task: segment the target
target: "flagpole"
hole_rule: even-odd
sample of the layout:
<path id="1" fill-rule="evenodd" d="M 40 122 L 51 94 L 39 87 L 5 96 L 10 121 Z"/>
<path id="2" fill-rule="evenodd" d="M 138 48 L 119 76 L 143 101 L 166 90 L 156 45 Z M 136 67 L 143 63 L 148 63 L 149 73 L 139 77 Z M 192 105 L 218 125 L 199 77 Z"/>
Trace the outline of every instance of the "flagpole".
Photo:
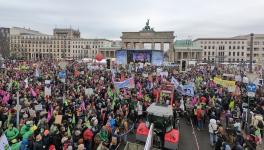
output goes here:
<path id="1" fill-rule="evenodd" d="M 19 97 L 19 91 L 17 91 L 17 110 L 16 117 L 17 121 L 16 119 L 17 125 L 18 130 L 19 128 L 19 114 L 20 110 Z"/>

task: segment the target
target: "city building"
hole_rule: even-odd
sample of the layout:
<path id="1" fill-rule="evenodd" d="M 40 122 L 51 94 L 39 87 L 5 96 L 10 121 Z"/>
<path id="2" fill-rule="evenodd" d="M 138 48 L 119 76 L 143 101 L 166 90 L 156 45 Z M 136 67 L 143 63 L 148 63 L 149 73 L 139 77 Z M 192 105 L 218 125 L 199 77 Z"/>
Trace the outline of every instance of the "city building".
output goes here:
<path id="1" fill-rule="evenodd" d="M 154 29 L 149 27 L 149 20 L 148 20 L 145 27 L 140 31 L 138 32 L 122 32 L 121 41 L 122 39 L 122 47 L 123 49 L 132 50 L 160 50 L 164 52 L 165 53 L 170 51 L 173 50 L 173 44 L 175 36 L 174 35 L 174 31 L 154 31 Z M 170 56 L 169 59 L 171 59 Z"/>
<path id="2" fill-rule="evenodd" d="M 229 62 L 238 63 L 243 62 L 249 60 L 249 56 L 248 58 L 249 51 L 247 51 L 248 44 L 248 40 L 246 38 L 238 37 L 233 37 L 231 38 L 199 38 L 194 40 L 193 42 L 197 45 L 198 45 L 202 48 L 203 52 L 202 58 L 204 62 L 209 62 L 218 63 Z"/>
<path id="3" fill-rule="evenodd" d="M 182 59 L 190 61 L 190 60 L 195 61 L 201 61 L 202 59 L 203 54 L 202 53 L 203 51 L 201 47 L 195 43 L 192 42 L 192 40 L 176 40 L 174 44 L 174 50 L 172 51 L 170 51 L 170 56 L 174 56 L 173 60 L 174 62 L 182 60 Z"/>
<path id="4" fill-rule="evenodd" d="M 104 47 L 100 47 L 99 49 L 99 53 L 101 53 L 106 59 L 111 58 L 115 58 L 116 56 L 115 54 L 116 50 L 120 49 L 121 47 L 121 41 L 111 41 L 111 46 L 107 45 L 104 45 Z"/>
<path id="5" fill-rule="evenodd" d="M 253 39 L 253 62 L 260 63 L 258 64 L 263 64 L 264 62 L 264 34 L 254 34 Z M 247 53 L 246 58 L 247 56 L 247 61 L 249 61 L 250 55 L 250 34 L 246 35 L 242 35 L 234 37 L 235 38 L 245 38 L 247 41 Z"/>
<path id="6" fill-rule="evenodd" d="M 30 29 L 14 27 L 10 29 L 10 44 L 11 56 L 17 58 L 21 58 L 30 60 L 49 59 L 73 59 L 90 58 L 94 58 L 96 54 L 100 52 L 102 48 L 108 48 L 104 50 L 106 55 L 107 54 L 111 53 L 115 50 L 112 46 L 112 41 L 105 39 L 85 39 L 80 37 L 80 33 L 78 30 L 70 29 L 61 29 L 57 28 L 53 30 L 53 35 L 49 35 L 38 32 Z M 109 49 L 109 53 L 107 50 Z M 113 55 L 109 55 L 109 57 Z"/>
<path id="7" fill-rule="evenodd" d="M 9 56 L 10 51 L 9 49 L 10 33 L 10 28 L 4 28 L 0 27 L 0 54 L 3 55 L 1 56 L 5 58 Z"/>
<path id="8" fill-rule="evenodd" d="M 80 34 L 79 30 L 75 30 L 70 28 L 55 28 L 53 31 L 53 35 L 57 37 L 70 38 L 80 38 Z"/>

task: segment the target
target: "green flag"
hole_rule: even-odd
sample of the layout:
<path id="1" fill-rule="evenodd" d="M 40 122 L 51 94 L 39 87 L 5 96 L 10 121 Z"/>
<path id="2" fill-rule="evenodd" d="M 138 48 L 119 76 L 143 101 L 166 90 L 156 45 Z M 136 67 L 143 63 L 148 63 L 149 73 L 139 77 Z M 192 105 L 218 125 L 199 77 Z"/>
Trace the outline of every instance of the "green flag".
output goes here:
<path id="1" fill-rule="evenodd" d="M 69 127 L 68 126 L 67 132 L 67 134 L 70 138 L 71 134 L 71 131 Z"/>
<path id="2" fill-rule="evenodd" d="M 73 124 L 75 124 L 76 123 L 75 114 L 73 114 L 72 123 Z"/>
<path id="3" fill-rule="evenodd" d="M 113 110 L 116 104 L 116 101 L 117 97 L 116 96 L 117 94 L 115 92 L 114 97 L 112 103 L 112 108 Z"/>
<path id="4" fill-rule="evenodd" d="M 112 89 L 109 87 L 108 86 L 108 91 L 107 92 L 109 97 L 112 97 L 113 95 Z"/>
<path id="5" fill-rule="evenodd" d="M 14 81 L 13 80 L 12 85 L 16 90 L 20 90 L 19 89 L 20 86 L 18 81 Z"/>

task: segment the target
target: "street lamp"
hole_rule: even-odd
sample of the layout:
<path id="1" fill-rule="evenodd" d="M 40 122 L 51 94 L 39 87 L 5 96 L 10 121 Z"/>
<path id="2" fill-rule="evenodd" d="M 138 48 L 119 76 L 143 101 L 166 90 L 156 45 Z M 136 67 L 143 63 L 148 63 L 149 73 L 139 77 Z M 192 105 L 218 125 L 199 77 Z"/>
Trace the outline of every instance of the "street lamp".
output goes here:
<path id="1" fill-rule="evenodd" d="M 250 35 L 250 64 L 249 68 L 250 66 L 249 70 L 250 68 L 250 73 L 252 73 L 252 69 L 253 55 L 253 45 L 254 35 L 252 32 Z"/>
<path id="2" fill-rule="evenodd" d="M 249 82 L 248 84 L 252 84 L 254 82 L 258 75 L 254 73 L 247 73 L 247 75 Z M 249 108 L 249 104 L 250 98 L 249 97 L 253 97 L 256 95 L 249 94 L 249 93 L 248 91 L 248 99 L 247 104 L 248 106 L 246 116 L 246 122 L 248 122 L 248 118 Z"/>
<path id="3" fill-rule="evenodd" d="M 5 67 L 4 63 L 5 59 L 3 58 L 1 54 L 0 55 L 0 69 L 5 69 Z"/>
<path id="4" fill-rule="evenodd" d="M 66 93 L 66 78 L 67 78 L 65 75 L 65 79 L 62 79 L 63 84 L 64 82 L 63 91 L 63 104 L 65 102 L 66 98 L 65 91 Z M 69 62 L 63 61 L 58 64 L 62 70 L 66 73 L 67 71 L 66 72 L 66 67 L 68 63 Z"/>

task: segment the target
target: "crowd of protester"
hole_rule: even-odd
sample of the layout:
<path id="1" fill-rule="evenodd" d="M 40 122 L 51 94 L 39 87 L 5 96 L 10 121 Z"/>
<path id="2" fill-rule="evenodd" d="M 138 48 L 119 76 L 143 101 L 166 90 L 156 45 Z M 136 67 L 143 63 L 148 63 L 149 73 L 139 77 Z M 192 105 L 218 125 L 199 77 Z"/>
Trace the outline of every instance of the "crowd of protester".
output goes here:
<path id="1" fill-rule="evenodd" d="M 127 137 L 133 130 L 140 121 L 144 120 L 147 107 L 153 102 L 157 100 L 166 102 L 169 98 L 160 98 L 160 92 L 162 85 L 170 83 L 172 77 L 176 78 L 181 84 L 193 83 L 195 88 L 195 96 L 187 96 L 175 91 L 173 105 L 174 109 L 181 112 L 183 118 L 192 123 L 196 126 L 198 131 L 208 128 L 210 138 L 209 142 L 216 150 L 227 149 L 241 150 L 247 146 L 254 149 L 258 144 L 262 143 L 263 133 L 263 129 L 264 101 L 260 96 L 256 96 L 251 104 L 246 107 L 243 93 L 244 83 L 236 82 L 240 92 L 236 93 L 230 93 L 227 88 L 221 86 L 214 83 L 213 78 L 225 70 L 225 68 L 216 68 L 211 70 L 210 66 L 199 66 L 193 67 L 186 72 L 181 73 L 178 67 L 162 67 L 163 71 L 168 71 L 168 76 L 161 76 L 157 71 L 157 67 L 149 65 L 142 66 L 137 64 L 121 66 L 113 65 L 111 70 L 107 69 L 105 65 L 69 62 L 64 69 L 60 64 L 60 62 L 52 61 L 7 61 L 5 64 L 5 69 L 1 71 L 0 78 L 0 135 L 5 134 L 7 138 L 12 150 L 69 150 L 73 149 L 82 150 L 88 150 L 100 148 L 116 149 L 120 142 L 127 142 Z M 132 77 L 133 78 L 134 88 L 126 88 L 116 89 L 114 82 L 120 82 Z M 64 81 L 59 75 L 64 70 L 66 74 Z M 17 121 L 17 111 L 19 111 L 19 124 Z M 51 89 L 50 94 L 45 92 L 47 88 Z"/>

